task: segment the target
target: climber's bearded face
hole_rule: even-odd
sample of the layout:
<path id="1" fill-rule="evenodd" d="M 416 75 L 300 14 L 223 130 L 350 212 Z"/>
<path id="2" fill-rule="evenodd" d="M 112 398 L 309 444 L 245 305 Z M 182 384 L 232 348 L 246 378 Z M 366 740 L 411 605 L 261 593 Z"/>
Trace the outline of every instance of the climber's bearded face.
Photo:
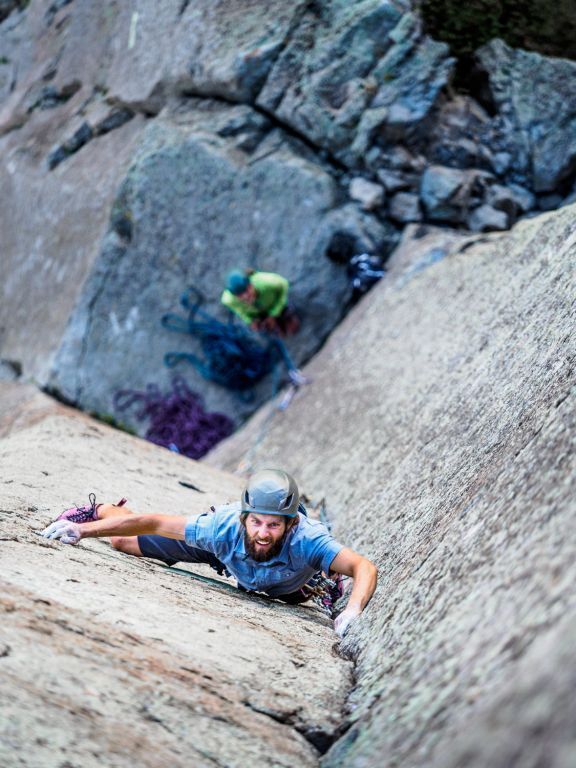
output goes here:
<path id="1" fill-rule="evenodd" d="M 258 562 L 266 562 L 277 556 L 281 551 L 288 529 L 287 520 L 285 516 L 249 513 L 244 522 L 245 529 L 244 538 L 246 550 L 251 558 Z"/>

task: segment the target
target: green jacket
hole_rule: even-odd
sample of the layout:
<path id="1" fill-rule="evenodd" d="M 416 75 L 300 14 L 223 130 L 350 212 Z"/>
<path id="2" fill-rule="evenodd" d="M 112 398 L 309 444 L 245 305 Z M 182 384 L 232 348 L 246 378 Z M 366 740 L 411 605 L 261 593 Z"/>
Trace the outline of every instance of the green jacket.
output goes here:
<path id="1" fill-rule="evenodd" d="M 255 320 L 270 317 L 278 317 L 283 311 L 287 305 L 289 282 L 279 274 L 264 272 L 255 272 L 249 276 L 249 281 L 256 291 L 256 298 L 253 304 L 247 303 L 239 299 L 239 297 L 226 290 L 222 293 L 221 303 L 241 318 L 245 323 L 250 324 Z"/>

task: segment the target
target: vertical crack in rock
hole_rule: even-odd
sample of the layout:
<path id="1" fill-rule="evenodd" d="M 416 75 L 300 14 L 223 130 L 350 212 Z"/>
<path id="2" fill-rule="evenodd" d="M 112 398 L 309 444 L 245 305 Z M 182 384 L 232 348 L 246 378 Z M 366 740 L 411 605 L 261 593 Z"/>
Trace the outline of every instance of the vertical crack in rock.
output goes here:
<path id="1" fill-rule="evenodd" d="M 260 706 L 245 699 L 242 703 L 251 710 L 269 718 L 274 722 L 289 726 L 302 736 L 312 745 L 319 755 L 324 755 L 342 734 L 341 725 L 332 731 L 328 731 L 312 723 L 303 722 L 298 716 L 298 712 L 289 712 L 277 711 L 264 706 Z"/>

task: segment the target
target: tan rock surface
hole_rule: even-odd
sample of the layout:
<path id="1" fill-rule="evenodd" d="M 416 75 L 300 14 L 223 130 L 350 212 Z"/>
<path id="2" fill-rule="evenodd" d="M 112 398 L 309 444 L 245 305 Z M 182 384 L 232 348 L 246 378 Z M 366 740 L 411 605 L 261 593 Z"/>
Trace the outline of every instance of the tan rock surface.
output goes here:
<path id="1" fill-rule="evenodd" d="M 41 392 L 35 386 L 12 381 L 0 381 L 0 439 L 10 434 L 33 425 L 50 415 L 58 413 L 72 413 L 72 411 Z M 78 418 L 82 417 L 78 413 Z"/>
<path id="2" fill-rule="evenodd" d="M 576 513 L 574 335 L 575 305 L 576 207 L 523 222 L 505 236 L 491 235 L 467 248 L 458 242 L 439 264 L 429 257 L 439 238 L 408 240 L 394 270 L 348 318 L 306 370 L 314 382 L 299 393 L 286 413 L 277 415 L 262 429 L 266 414 L 261 414 L 211 455 L 210 462 L 234 468 L 252 445 L 251 465 L 281 464 L 298 476 L 312 495 L 325 495 L 336 534 L 377 562 L 381 581 L 374 599 L 347 637 L 348 648 L 358 651 L 357 687 L 350 702 L 352 727 L 323 760 L 326 766 L 573 766 L 576 705 L 572 686 L 576 654 L 568 639 L 575 614 Z"/>
<path id="3" fill-rule="evenodd" d="M 74 548 L 41 538 L 37 533 L 69 503 L 83 503 L 91 490 L 102 500 L 126 495 L 135 511 L 192 514 L 239 495 L 241 480 L 56 407 L 56 412 L 27 428 L 20 429 L 0 441 L 0 712 L 0 763 L 4 766 L 106 765 L 113 766 L 153 765 L 246 766 L 256 763 L 273 766 L 317 765 L 318 751 L 312 744 L 325 748 L 341 720 L 344 699 L 350 680 L 350 664 L 335 655 L 332 623 L 315 607 L 292 607 L 239 593 L 231 580 L 221 580 L 206 566 L 197 566 L 195 576 L 115 552 L 105 540 L 90 540 Z M 197 491 L 178 485 L 181 479 L 197 487 Z"/>

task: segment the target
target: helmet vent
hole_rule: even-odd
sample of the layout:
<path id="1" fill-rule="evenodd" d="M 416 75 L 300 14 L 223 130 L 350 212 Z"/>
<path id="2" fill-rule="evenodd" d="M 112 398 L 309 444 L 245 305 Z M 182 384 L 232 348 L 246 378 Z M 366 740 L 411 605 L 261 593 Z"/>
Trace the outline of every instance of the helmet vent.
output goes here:
<path id="1" fill-rule="evenodd" d="M 250 502 L 249 493 L 248 489 L 245 489 L 244 494 L 244 500 L 246 504 L 252 506 Z"/>
<path id="2" fill-rule="evenodd" d="M 292 494 L 289 494 L 283 506 L 282 505 L 282 509 L 285 509 L 290 508 L 291 505 L 294 497 L 294 493 L 290 493 Z"/>

